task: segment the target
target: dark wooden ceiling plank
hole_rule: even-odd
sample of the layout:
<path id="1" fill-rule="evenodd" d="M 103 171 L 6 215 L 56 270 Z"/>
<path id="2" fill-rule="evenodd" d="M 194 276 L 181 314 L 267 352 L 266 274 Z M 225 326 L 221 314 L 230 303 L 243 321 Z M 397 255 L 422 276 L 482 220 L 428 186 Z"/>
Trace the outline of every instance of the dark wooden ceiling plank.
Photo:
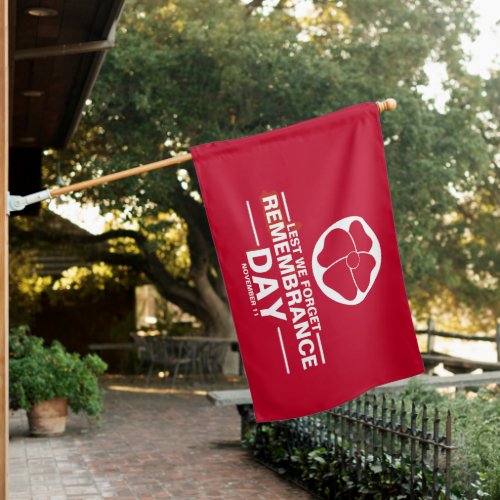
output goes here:
<path id="1" fill-rule="evenodd" d="M 29 103 L 25 100 L 18 100 L 15 104 L 14 112 L 12 117 L 13 121 L 14 138 L 20 137 L 18 131 L 22 131 L 25 125 L 25 120 L 29 107 Z"/>
<path id="2" fill-rule="evenodd" d="M 33 135 L 37 137 L 37 143 L 41 148 L 46 144 L 50 144 L 45 134 L 45 118 L 47 114 L 48 106 L 48 96 L 53 92 L 52 83 L 53 85 L 54 64 L 55 62 L 53 58 L 46 58 L 33 61 L 32 77 L 31 84 L 32 88 L 37 87 L 46 92 L 43 96 L 30 98 L 30 108 L 28 124 L 28 129 L 34 131 Z"/>
<path id="3" fill-rule="evenodd" d="M 61 116 L 59 132 L 56 143 L 62 147 L 72 120 L 76 108 L 79 102 L 80 97 L 83 91 L 83 87 L 95 57 L 95 54 L 84 54 L 78 58 L 78 67 L 75 72 L 75 82 L 67 96 L 65 104 L 65 108 L 72 111 Z"/>
<path id="4" fill-rule="evenodd" d="M 30 86 L 31 89 L 42 89 L 48 91 L 50 91 L 51 82 L 53 78 L 54 66 L 54 58 L 42 58 L 40 59 L 36 59 L 32 61 L 32 66 Z"/>
<path id="5" fill-rule="evenodd" d="M 95 11 L 94 16 L 94 21 L 88 33 L 88 40 L 101 40 L 107 37 L 106 29 L 108 25 L 108 21 L 110 17 L 110 7 L 112 6 L 112 2 L 97 2 Z"/>
<path id="6" fill-rule="evenodd" d="M 31 76 L 31 66 L 33 62 L 29 60 L 25 60 L 23 61 L 16 61 L 14 65 L 15 75 L 15 83 L 16 93 L 22 90 L 26 90 L 30 88 L 31 84 L 30 78 Z"/>
<path id="7" fill-rule="evenodd" d="M 29 111 L 29 103 L 22 94 L 22 91 L 29 88 L 31 79 L 33 65 L 31 61 L 27 61 L 26 64 L 18 66 L 16 62 L 16 75 L 15 79 L 16 83 L 14 91 L 14 100 L 15 106 L 13 115 L 12 134 L 12 141 L 18 141 L 20 137 L 26 136 L 26 130 Z M 18 109 L 22 111 L 22 117 L 18 113 Z"/>
<path id="8" fill-rule="evenodd" d="M 75 75 L 79 70 L 81 56 L 63 56 L 65 57 L 52 58 L 53 62 L 53 66 L 51 86 L 51 92 L 45 103 L 45 107 L 43 123 L 43 130 L 41 130 L 41 135 L 44 140 L 53 145 L 58 144 L 59 129 L 61 128 L 64 115 L 61 110 L 71 111 L 68 108 L 68 103 L 73 92 L 78 91 L 75 87 Z"/>
<path id="9" fill-rule="evenodd" d="M 26 8 L 29 6 L 35 6 L 40 4 L 39 0 L 31 2 L 27 0 L 17 0 L 16 31 L 16 41 L 15 48 L 16 50 L 33 47 L 36 43 L 36 36 L 38 25 L 38 18 L 31 16 L 26 13 Z"/>
<path id="10" fill-rule="evenodd" d="M 65 21 L 65 2 L 62 0 L 44 0 L 44 7 L 51 8 L 58 12 L 57 16 L 41 18 L 38 25 L 36 47 L 57 45 L 60 35 L 62 27 Z"/>
<path id="11" fill-rule="evenodd" d="M 18 61 L 16 64 L 16 88 L 14 101 L 15 103 L 15 126 L 13 126 L 13 141 L 17 143 L 20 137 L 37 137 L 37 142 L 33 144 L 42 147 L 39 133 L 40 125 L 43 124 L 44 106 L 47 96 L 51 91 L 51 77 L 53 61 L 49 59 L 42 59 L 31 61 Z M 22 93 L 27 90 L 39 90 L 44 91 L 43 95 L 39 96 L 29 97 Z M 21 109 L 24 115 L 24 120 L 20 120 L 17 116 L 17 109 Z"/>
<path id="12" fill-rule="evenodd" d="M 84 2 L 80 0 L 67 0 L 67 3 L 65 11 L 65 21 L 61 31 L 61 34 L 59 42 L 66 44 L 82 42 L 88 40 L 88 34 L 91 30 L 92 26 L 95 21 L 94 16 L 96 0 L 89 0 Z"/>

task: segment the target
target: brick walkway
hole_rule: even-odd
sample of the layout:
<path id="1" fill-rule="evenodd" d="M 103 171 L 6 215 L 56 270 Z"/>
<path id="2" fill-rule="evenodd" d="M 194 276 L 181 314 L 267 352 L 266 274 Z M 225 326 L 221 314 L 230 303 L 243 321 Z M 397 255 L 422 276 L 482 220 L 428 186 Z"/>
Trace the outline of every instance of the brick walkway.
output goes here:
<path id="1" fill-rule="evenodd" d="M 162 498 L 185 499 L 307 499 L 308 495 L 257 463 L 239 445 L 239 416 L 234 408 L 214 408 L 207 402 L 205 396 L 194 391 L 178 391 L 174 393 L 147 393 L 137 386 L 129 387 L 121 386 L 122 390 L 108 390 L 105 401 L 106 409 L 100 430 L 91 430 L 85 416 L 70 415 L 66 435 L 54 438 L 33 438 L 27 436 L 27 422 L 23 412 L 13 413 L 11 419 L 10 464 L 10 500 L 45 499 L 98 499 L 112 497 L 123 499 L 147 499 Z"/>

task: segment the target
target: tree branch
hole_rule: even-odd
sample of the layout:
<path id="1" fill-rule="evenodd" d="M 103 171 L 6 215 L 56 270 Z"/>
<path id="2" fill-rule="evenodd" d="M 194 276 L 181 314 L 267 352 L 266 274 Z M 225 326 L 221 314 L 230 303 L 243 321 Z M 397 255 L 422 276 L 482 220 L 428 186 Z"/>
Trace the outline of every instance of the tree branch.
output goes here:
<path id="1" fill-rule="evenodd" d="M 130 238 L 135 240 L 139 244 L 143 244 L 147 241 L 144 235 L 138 231 L 123 229 L 116 230 L 112 230 L 96 235 L 89 236 L 89 241 L 93 243 L 95 242 L 108 241 L 112 239 L 125 238 Z M 83 237 L 81 241 L 86 241 Z"/>
<path id="2" fill-rule="evenodd" d="M 138 254 L 127 254 L 104 252 L 96 252 L 88 255 L 88 259 L 92 262 L 104 262 L 111 265 L 122 265 L 131 267 L 138 271 L 143 271 L 146 264 L 146 260 L 142 256 Z"/>
<path id="3" fill-rule="evenodd" d="M 111 265 L 124 265 L 129 266 L 138 271 L 144 273 L 166 299 L 178 305 L 182 309 L 198 318 L 205 323 L 209 323 L 210 319 L 205 310 L 200 307 L 200 300 L 195 290 L 186 284 L 182 284 L 169 274 L 160 263 L 160 267 L 151 257 L 147 258 L 141 255 L 113 253 L 106 252 L 104 253 L 97 252 L 90 255 L 90 259 L 94 261 L 101 261 Z"/>
<path id="4" fill-rule="evenodd" d="M 58 244 L 62 246 L 74 245 L 75 243 L 86 244 L 94 244 L 120 238 L 130 238 L 135 240 L 138 246 L 144 245 L 147 241 L 145 237 L 142 233 L 136 231 L 123 229 L 113 230 L 96 235 L 83 232 L 80 234 L 54 230 L 44 225 L 40 225 L 27 229 L 21 228 L 14 224 L 10 228 L 13 236 L 25 242 L 30 242 L 39 241 Z"/>

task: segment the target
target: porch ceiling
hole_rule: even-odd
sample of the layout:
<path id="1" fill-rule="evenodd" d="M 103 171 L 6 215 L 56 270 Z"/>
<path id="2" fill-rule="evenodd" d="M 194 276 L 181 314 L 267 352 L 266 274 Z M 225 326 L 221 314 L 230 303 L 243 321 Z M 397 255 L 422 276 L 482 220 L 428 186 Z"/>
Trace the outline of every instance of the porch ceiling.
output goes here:
<path id="1" fill-rule="evenodd" d="M 103 61 L 106 48 L 112 47 L 114 30 L 125 0 L 10 0 L 10 109 L 10 147 L 32 147 L 41 149 L 65 147 L 77 126 L 81 113 Z"/>

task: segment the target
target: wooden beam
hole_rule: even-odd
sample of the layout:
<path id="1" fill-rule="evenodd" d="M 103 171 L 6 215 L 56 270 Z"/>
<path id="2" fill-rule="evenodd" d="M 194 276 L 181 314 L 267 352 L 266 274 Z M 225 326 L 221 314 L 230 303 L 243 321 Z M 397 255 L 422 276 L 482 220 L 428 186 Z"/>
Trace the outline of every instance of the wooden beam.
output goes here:
<path id="1" fill-rule="evenodd" d="M 0 0 L 0 399 L 0 498 L 6 499 L 8 492 L 8 417 L 9 413 L 8 396 L 8 318 L 9 314 L 8 307 L 8 220 L 6 210 L 6 198 L 8 187 L 9 116 L 9 69 L 8 48 L 9 44 L 8 31 L 8 0 Z"/>
<path id="2" fill-rule="evenodd" d="M 69 55 L 82 54 L 93 52 L 105 51 L 114 47 L 114 41 L 110 40 L 100 40 L 98 41 L 84 42 L 72 44 L 64 44 L 56 46 L 44 47 L 40 47 L 18 50 L 15 52 L 14 57 L 15 61 L 30 59 L 34 59 L 50 57 L 56 57 Z"/>
<path id="3" fill-rule="evenodd" d="M 438 353 L 422 353 L 421 355 L 425 365 L 436 366 L 440 363 L 444 364 L 446 369 L 452 370 L 450 368 L 461 369 L 467 371 L 472 371 L 477 369 L 481 369 L 484 371 L 496 371 L 500 370 L 500 362 L 493 362 L 474 360 L 456 357 Z"/>

